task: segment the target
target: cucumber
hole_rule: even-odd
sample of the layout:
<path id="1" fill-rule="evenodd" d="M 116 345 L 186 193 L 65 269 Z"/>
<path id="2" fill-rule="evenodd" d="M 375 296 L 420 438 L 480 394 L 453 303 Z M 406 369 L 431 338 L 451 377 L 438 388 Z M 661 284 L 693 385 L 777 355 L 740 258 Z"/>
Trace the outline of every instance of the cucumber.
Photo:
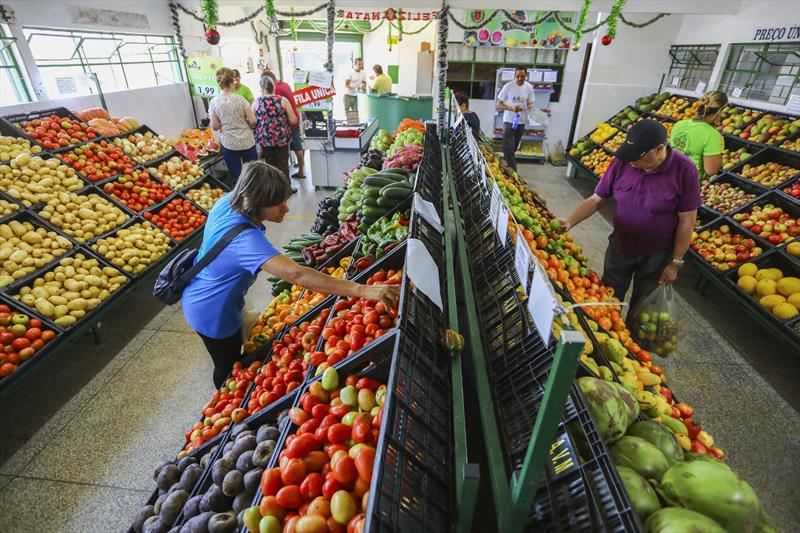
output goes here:
<path id="1" fill-rule="evenodd" d="M 406 189 L 394 188 L 388 189 L 383 189 L 379 197 L 393 200 L 396 202 L 406 199 L 411 193 L 411 190 Z"/>
<path id="2" fill-rule="evenodd" d="M 405 182 L 397 183 L 385 186 L 381 188 L 381 194 L 385 191 L 392 190 L 402 190 L 406 191 L 410 193 L 413 189 L 410 183 Z"/>
<path id="3" fill-rule="evenodd" d="M 363 207 L 380 207 L 379 198 L 371 198 L 367 197 L 364 201 Z"/>
<path id="4" fill-rule="evenodd" d="M 324 237 L 320 234 L 311 232 L 313 233 L 305 233 L 300 235 L 301 240 L 302 239 L 309 240 L 318 242 L 322 240 L 323 238 Z"/>
<path id="5" fill-rule="evenodd" d="M 365 207 L 362 214 L 363 214 L 365 218 L 379 218 L 387 213 L 388 213 L 389 209 L 384 208 L 380 207 L 376 208 L 372 207 Z"/>
<path id="6" fill-rule="evenodd" d="M 364 181 L 364 185 L 369 186 L 374 186 L 381 187 L 395 183 L 402 178 L 393 179 L 388 177 L 374 175 L 369 177 Z"/>
<path id="7" fill-rule="evenodd" d="M 383 197 L 383 196 L 377 199 L 377 203 L 380 207 L 389 208 L 393 208 L 398 204 L 398 200 L 391 197 Z"/>
<path id="8" fill-rule="evenodd" d="M 375 186 L 371 186 L 367 188 L 363 191 L 363 196 L 367 198 L 371 198 L 375 199 L 379 196 L 382 189 L 383 188 Z"/>
<path id="9" fill-rule="evenodd" d="M 391 168 L 393 169 L 388 169 L 382 170 L 379 172 L 384 174 L 386 173 L 395 174 L 401 177 L 406 178 L 410 175 L 408 172 L 400 168 Z"/>

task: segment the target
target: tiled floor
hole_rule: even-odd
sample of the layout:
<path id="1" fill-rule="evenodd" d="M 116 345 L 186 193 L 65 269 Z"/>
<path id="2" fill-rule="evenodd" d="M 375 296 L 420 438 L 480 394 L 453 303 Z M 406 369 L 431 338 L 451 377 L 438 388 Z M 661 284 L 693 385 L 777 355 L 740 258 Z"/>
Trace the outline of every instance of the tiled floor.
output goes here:
<path id="1" fill-rule="evenodd" d="M 50 531 L 69 532 L 124 531 L 153 489 L 151 471 L 161 459 L 173 456 L 183 443 L 183 431 L 195 421 L 200 407 L 212 393 L 211 363 L 198 337 L 189 329 L 178 306 L 164 307 L 156 302 L 145 288 L 105 321 L 100 331 L 103 343 L 96 347 L 88 336 L 55 361 L 49 361 L 16 393 L 19 400 L 0 402 L 4 432 L 0 455 L 0 531 L 7 533 Z M 769 517 L 782 531 L 790 531 L 800 520 L 800 462 L 800 430 L 797 360 L 739 314 L 721 295 L 710 293 L 705 299 L 693 291 L 694 273 L 684 272 L 679 282 L 679 320 L 684 332 L 678 354 L 663 363 L 676 395 L 695 405 L 702 420 L 728 454 L 730 464 L 757 489 Z M 564 179 L 563 169 L 525 165 L 522 174 L 548 199 L 551 209 L 564 216 L 591 188 L 589 183 Z M 301 193 L 291 199 L 292 212 L 282 225 L 269 228 L 269 236 L 277 246 L 309 228 L 322 193 L 314 192 L 310 183 L 301 183 Z M 575 228 L 576 240 L 583 245 L 592 265 L 600 271 L 610 224 L 600 215 Z M 249 293 L 256 307 L 265 307 L 269 300 L 269 287 L 263 275 Z"/>

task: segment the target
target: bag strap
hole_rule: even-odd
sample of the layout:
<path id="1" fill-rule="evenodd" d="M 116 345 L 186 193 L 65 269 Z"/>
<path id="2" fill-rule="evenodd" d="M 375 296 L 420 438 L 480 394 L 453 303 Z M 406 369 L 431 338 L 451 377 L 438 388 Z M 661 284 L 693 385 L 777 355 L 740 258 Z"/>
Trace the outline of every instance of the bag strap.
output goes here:
<path id="1" fill-rule="evenodd" d="M 246 229 L 253 226 L 248 223 L 243 223 L 232 228 L 226 232 L 220 240 L 216 242 L 212 248 L 197 262 L 180 277 L 186 280 L 190 280 L 211 263 L 228 245 L 239 234 Z"/>

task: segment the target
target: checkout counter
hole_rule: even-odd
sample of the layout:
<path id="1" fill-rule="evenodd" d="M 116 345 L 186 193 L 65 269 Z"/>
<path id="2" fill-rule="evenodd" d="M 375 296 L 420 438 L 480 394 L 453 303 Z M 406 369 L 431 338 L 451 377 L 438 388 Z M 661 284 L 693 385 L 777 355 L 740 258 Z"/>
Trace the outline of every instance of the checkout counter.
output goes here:
<path id="1" fill-rule="evenodd" d="M 341 121 L 337 121 L 336 133 L 333 137 L 328 135 L 324 113 L 309 113 L 311 119 L 305 127 L 305 149 L 309 150 L 312 184 L 317 188 L 338 188 L 343 186 L 345 173 L 349 172 L 357 167 L 363 155 L 368 149 L 372 138 L 379 129 L 379 121 L 371 114 L 364 113 L 364 116 L 371 117 L 359 124 L 351 125 Z"/>
<path id="2" fill-rule="evenodd" d="M 433 118 L 433 99 L 432 95 L 414 96 L 400 96 L 390 93 L 383 94 L 365 93 L 357 94 L 359 113 L 365 116 L 378 117 L 379 127 L 392 133 L 404 118 L 420 120 Z"/>

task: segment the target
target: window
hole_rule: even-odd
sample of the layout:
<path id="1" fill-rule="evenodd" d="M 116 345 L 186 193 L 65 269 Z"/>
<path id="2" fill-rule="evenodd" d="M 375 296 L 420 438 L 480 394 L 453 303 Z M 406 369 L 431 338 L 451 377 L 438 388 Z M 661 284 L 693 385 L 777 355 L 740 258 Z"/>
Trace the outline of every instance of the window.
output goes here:
<path id="1" fill-rule="evenodd" d="M 92 94 L 98 91 L 91 75 L 95 75 L 103 92 L 108 92 L 173 84 L 184 81 L 180 57 L 174 38 L 170 36 L 63 30 L 35 27 L 25 27 L 24 32 L 50 98 L 72 97 Z"/>
<path id="2" fill-rule="evenodd" d="M 31 101 L 30 94 L 21 70 L 19 66 L 20 62 L 17 57 L 16 46 L 13 38 L 7 36 L 6 28 L 0 25 L 0 106 L 8 106 Z"/>
<path id="3" fill-rule="evenodd" d="M 675 45 L 670 47 L 669 55 L 672 60 L 666 81 L 666 86 L 694 91 L 697 87 L 698 83 L 703 82 L 707 87 L 719 52 L 720 45 Z"/>
<path id="4" fill-rule="evenodd" d="M 718 88 L 730 94 L 737 89 L 741 90 L 741 98 L 761 101 L 781 105 L 787 104 L 790 94 L 800 86 L 800 42 L 791 43 L 745 44 L 732 44 L 727 62 Z"/>

